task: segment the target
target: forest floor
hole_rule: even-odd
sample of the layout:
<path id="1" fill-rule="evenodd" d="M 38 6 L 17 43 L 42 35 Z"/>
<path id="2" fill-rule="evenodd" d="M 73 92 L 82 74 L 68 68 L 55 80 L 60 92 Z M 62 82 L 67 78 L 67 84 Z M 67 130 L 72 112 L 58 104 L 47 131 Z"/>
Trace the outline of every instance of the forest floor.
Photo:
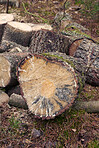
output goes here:
<path id="1" fill-rule="evenodd" d="M 54 119 L 48 120 L 35 119 L 33 115 L 27 110 L 22 109 L 9 106 L 8 104 L 4 104 L 0 109 L 0 143 L 0 147 L 3 148 L 50 148 L 54 147 L 59 148 L 98 148 L 99 144 L 99 114 L 97 113 L 88 113 L 83 110 L 79 110 L 79 111 L 76 110 L 72 107 L 68 110 Z M 59 2 L 60 1 L 51 1 L 53 0 L 47 2 L 39 1 L 35 2 L 37 1 L 32 2 L 24 0 L 24 3 L 27 10 L 32 13 L 36 15 L 38 15 L 46 19 L 50 23 L 52 23 L 56 13 L 60 11 L 64 11 L 63 6 L 63 1 Z M 84 15 L 82 15 L 81 11 L 77 10 L 77 11 L 73 10 L 71 11 L 72 6 L 79 6 L 82 10 L 82 5 L 79 4 L 75 5 L 74 1 L 70 1 L 70 4 L 67 5 L 66 12 L 70 13 L 75 22 L 79 23 L 80 24 L 89 29 L 92 36 L 98 40 L 98 33 L 99 33 L 98 29 L 99 25 L 97 19 L 97 17 L 91 17 Z M 34 23 L 38 23 L 37 20 L 41 23 L 43 23 L 41 19 L 37 17 L 36 16 L 36 20 L 32 15 L 26 14 L 23 7 L 21 3 L 20 8 L 14 8 L 14 7 L 9 9 L 9 12 L 12 13 L 16 16 L 16 20 L 23 22 Z M 88 85 L 90 84 L 85 84 L 84 88 L 83 89 L 79 95 L 77 99 L 89 101 L 89 100 L 93 101 L 94 100 L 99 100 L 99 87 Z M 4 12 L 6 9 L 1 4 L 0 8 L 0 12 Z"/>

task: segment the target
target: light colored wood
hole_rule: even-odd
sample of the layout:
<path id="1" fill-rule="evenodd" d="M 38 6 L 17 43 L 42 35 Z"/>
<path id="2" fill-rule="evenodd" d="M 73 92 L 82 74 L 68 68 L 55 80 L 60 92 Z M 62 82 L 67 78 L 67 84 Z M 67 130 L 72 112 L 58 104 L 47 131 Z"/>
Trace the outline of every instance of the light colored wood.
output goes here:
<path id="1" fill-rule="evenodd" d="M 14 20 L 14 16 L 12 14 L 8 14 L 5 13 L 1 14 L 0 15 L 0 41 L 1 43 L 2 36 L 4 31 L 5 25 L 9 22 Z"/>
<path id="2" fill-rule="evenodd" d="M 27 53 L 9 53 L 11 54 L 7 53 L 4 53 L 0 54 L 0 87 L 6 87 L 8 85 L 15 85 L 17 80 L 16 73 L 16 69 L 18 65 L 18 63 L 21 59 L 29 54 L 30 53 L 25 52 Z"/>
<path id="3" fill-rule="evenodd" d="M 76 79 L 74 71 L 68 63 L 65 63 L 64 65 L 59 62 L 49 60 L 43 57 L 38 55 L 34 55 L 32 56 L 30 55 L 23 61 L 20 64 L 18 68 L 18 76 L 21 89 L 22 87 L 23 96 L 26 100 L 29 109 L 36 117 L 45 118 L 53 118 L 57 115 L 60 114 L 73 103 L 74 99 L 77 95 L 78 86 L 77 83 L 77 79 Z"/>

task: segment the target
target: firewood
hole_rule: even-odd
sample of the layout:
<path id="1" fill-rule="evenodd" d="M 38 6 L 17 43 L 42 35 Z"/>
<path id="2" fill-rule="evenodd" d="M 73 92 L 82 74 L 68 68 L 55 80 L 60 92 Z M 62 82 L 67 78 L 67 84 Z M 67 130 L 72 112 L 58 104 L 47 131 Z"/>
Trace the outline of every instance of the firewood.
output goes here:
<path id="1" fill-rule="evenodd" d="M 16 73 L 16 68 L 18 64 L 19 61 L 24 57 L 28 55 L 28 53 L 9 53 L 11 54 L 7 53 L 4 53 L 0 54 L 0 87 L 6 87 L 8 85 L 15 85 L 15 84 L 17 80 Z"/>
<path id="2" fill-rule="evenodd" d="M 28 109 L 27 105 L 25 101 L 22 96 L 14 93 L 10 96 L 9 101 L 10 102 L 8 102 L 10 106 L 13 106 L 25 109 Z"/>
<path id="3" fill-rule="evenodd" d="M 8 103 L 9 101 L 9 97 L 6 93 L 1 90 L 0 91 L 0 108 L 3 104 L 4 103 Z"/>
<path id="4" fill-rule="evenodd" d="M 82 59 L 84 67 L 86 68 L 86 72 L 84 73 L 86 73 L 87 83 L 94 85 L 95 85 L 99 86 L 99 45 L 94 43 L 90 40 L 86 39 L 84 39 L 80 44 L 74 54 L 74 57 L 80 60 L 81 59 Z"/>
<path id="5" fill-rule="evenodd" d="M 69 51 L 69 55 L 72 56 L 73 56 L 77 49 L 80 45 L 83 40 L 84 39 L 76 39 L 78 40 L 74 40 L 74 41 L 70 46 Z"/>
<path id="6" fill-rule="evenodd" d="M 8 23 L 7 24 L 4 31 L 3 40 L 6 40 L 14 42 L 23 46 L 29 46 L 29 44 L 32 32 L 32 28 L 28 25 L 26 23 L 22 23 L 14 21 Z"/>
<path id="7" fill-rule="evenodd" d="M 78 110 L 83 109 L 87 112 L 92 113 L 97 113 L 95 112 L 99 113 L 99 101 L 78 101 L 74 104 L 74 108 Z"/>
<path id="8" fill-rule="evenodd" d="M 59 34 L 55 32 L 49 30 L 41 29 L 42 30 L 34 31 L 32 36 L 30 45 L 29 50 L 32 53 L 38 53 L 49 52 L 53 52 L 57 51 L 62 52 L 67 54 L 68 53 L 68 49 L 71 42 L 71 39 L 61 34 Z"/>
<path id="9" fill-rule="evenodd" d="M 13 42 L 6 40 L 2 40 L 0 51 L 0 53 L 7 52 L 27 52 L 28 51 L 28 47 L 25 47 L 21 45 L 14 42 Z"/>
<path id="10" fill-rule="evenodd" d="M 14 20 L 14 18 L 12 14 L 8 14 L 4 13 L 5 14 L 0 14 L 0 43 L 1 41 L 4 30 L 4 28 L 8 21 L 9 22 Z"/>
<path id="11" fill-rule="evenodd" d="M 36 117 L 44 119 L 46 118 L 47 119 L 53 118 L 58 115 L 65 111 L 65 109 L 69 108 L 72 104 L 77 96 L 78 88 L 78 84 L 76 76 L 74 70 L 67 62 L 63 62 L 63 63 L 56 60 L 56 61 L 48 59 L 43 56 L 37 55 L 28 55 L 19 65 L 17 74 L 21 89 L 22 89 L 22 94 L 26 101 L 29 109 L 35 116 Z"/>

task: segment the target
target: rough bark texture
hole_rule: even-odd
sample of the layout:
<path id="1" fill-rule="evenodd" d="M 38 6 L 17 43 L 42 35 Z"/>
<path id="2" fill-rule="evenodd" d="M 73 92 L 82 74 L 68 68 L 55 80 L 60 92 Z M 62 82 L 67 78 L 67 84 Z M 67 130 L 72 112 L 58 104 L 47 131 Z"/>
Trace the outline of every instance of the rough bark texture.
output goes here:
<path id="1" fill-rule="evenodd" d="M 77 79 L 74 72 L 73 68 L 66 62 L 63 63 L 45 58 L 45 57 L 37 55 L 29 55 L 19 64 L 18 71 L 18 76 L 21 89 L 22 87 L 23 96 L 26 100 L 29 110 L 37 117 L 45 119 L 46 118 L 48 119 L 53 118 L 57 115 L 61 114 L 65 109 L 69 108 L 77 96 L 78 88 Z"/>
<path id="2" fill-rule="evenodd" d="M 86 68 L 86 74 L 87 82 L 94 85 L 98 85 L 99 87 L 99 45 L 92 42 L 92 41 L 85 39 L 81 42 L 81 43 L 79 47 L 77 49 L 74 55 L 74 57 L 78 59 L 82 59 L 84 67 Z"/>
<path id="3" fill-rule="evenodd" d="M 14 42 L 18 44 L 21 44 L 23 46 L 28 46 L 29 44 L 32 32 L 32 28 L 28 25 L 26 23 L 22 23 L 13 21 L 11 22 L 10 22 L 6 25 L 3 37 L 3 40 L 6 40 Z"/>
<path id="4" fill-rule="evenodd" d="M 25 47 L 21 45 L 14 42 L 8 41 L 6 40 L 2 40 L 1 46 L 0 49 L 1 54 L 3 52 L 27 52 L 28 51 L 28 47 Z"/>
<path id="5" fill-rule="evenodd" d="M 0 70 L 1 68 L 0 75 L 0 87 L 4 87 L 8 85 L 15 85 L 16 83 L 17 78 L 16 75 L 16 70 L 18 63 L 21 59 L 29 54 L 30 53 L 9 53 L 11 54 L 7 53 L 4 53 L 0 54 Z"/>
<path id="6" fill-rule="evenodd" d="M 57 51 L 65 53 L 68 53 L 68 49 L 71 42 L 71 39 L 62 35 L 56 33 L 52 31 L 46 30 L 38 30 L 40 31 L 33 32 L 33 33 L 30 45 L 29 50 L 31 53 L 37 53 L 50 52 Z"/>
<path id="7" fill-rule="evenodd" d="M 21 108 L 28 109 L 27 105 L 25 101 L 22 96 L 14 93 L 10 96 L 9 100 L 8 104 L 9 102 L 9 105 Z"/>
<path id="8" fill-rule="evenodd" d="M 12 14 L 0 14 L 0 43 L 1 41 L 4 30 L 4 28 L 8 21 L 9 22 L 14 20 L 14 18 Z"/>

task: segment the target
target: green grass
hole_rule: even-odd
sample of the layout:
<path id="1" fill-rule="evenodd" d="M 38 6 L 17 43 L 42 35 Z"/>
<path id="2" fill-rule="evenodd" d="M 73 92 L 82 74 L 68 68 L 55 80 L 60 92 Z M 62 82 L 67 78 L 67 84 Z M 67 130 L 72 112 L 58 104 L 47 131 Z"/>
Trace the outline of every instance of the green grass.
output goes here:
<path id="1" fill-rule="evenodd" d="M 99 141 L 97 140 L 93 140 L 95 141 L 91 141 L 88 145 L 88 148 L 99 148 Z"/>

